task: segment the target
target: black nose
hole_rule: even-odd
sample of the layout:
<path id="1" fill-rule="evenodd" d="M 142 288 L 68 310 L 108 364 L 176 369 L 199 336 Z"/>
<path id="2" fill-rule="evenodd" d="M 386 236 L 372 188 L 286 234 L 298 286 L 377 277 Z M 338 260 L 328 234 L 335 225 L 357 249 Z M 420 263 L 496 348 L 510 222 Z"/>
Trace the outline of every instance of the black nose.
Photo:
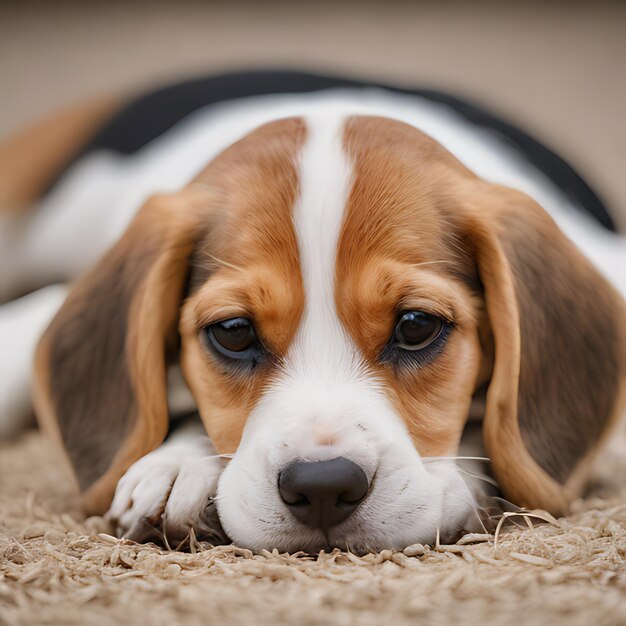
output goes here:
<path id="1" fill-rule="evenodd" d="M 310 462 L 297 461 L 286 467 L 279 475 L 278 486 L 281 497 L 295 517 L 310 526 L 327 530 L 341 523 L 352 513 L 367 494 L 369 485 L 365 472 L 357 465 L 343 456 L 328 461 Z"/>

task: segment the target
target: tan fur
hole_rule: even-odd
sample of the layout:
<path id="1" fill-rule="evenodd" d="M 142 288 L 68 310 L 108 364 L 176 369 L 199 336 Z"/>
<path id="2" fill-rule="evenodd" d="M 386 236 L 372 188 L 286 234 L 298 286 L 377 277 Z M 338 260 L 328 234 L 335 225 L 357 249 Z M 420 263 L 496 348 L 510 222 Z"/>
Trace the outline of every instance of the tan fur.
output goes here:
<path id="1" fill-rule="evenodd" d="M 0 213 L 25 211 L 36 201 L 73 157 L 78 153 L 83 145 L 114 112 L 120 105 L 119 98 L 103 97 L 98 99 L 67 108 L 49 117 L 37 124 L 6 139 L 0 146 Z"/>

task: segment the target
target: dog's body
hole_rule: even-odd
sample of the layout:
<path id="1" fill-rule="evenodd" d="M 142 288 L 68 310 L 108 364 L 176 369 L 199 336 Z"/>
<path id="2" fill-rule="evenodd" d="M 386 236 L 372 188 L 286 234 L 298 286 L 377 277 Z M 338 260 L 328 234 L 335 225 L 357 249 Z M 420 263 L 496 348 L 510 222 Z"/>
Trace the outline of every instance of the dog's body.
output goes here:
<path id="1" fill-rule="evenodd" d="M 540 506 L 559 513 L 581 492 L 590 462 L 621 415 L 624 399 L 624 302 L 600 275 L 626 294 L 626 244 L 595 218 L 512 145 L 431 98 L 358 86 L 342 86 L 316 92 L 259 95 L 202 107 L 128 156 L 95 149 L 84 153 L 27 216 L 6 217 L 0 225 L 3 295 L 34 285 L 41 289 L 0 308 L 0 333 L 3 340 L 1 426 L 8 433 L 11 418 L 25 414 L 30 395 L 30 363 L 39 336 L 56 314 L 38 349 L 36 395 L 39 420 L 66 449 L 90 511 L 108 514 L 128 537 L 146 540 L 157 526 L 170 540 L 220 534 L 216 511 L 229 538 L 252 548 L 317 549 L 331 544 L 360 550 L 393 547 L 450 536 L 471 524 L 480 490 L 464 480 L 451 456 L 485 456 L 482 446 L 458 447 L 471 437 L 468 416 L 483 426 L 485 445 L 504 495 L 519 505 Z M 169 417 L 197 411 L 205 424 L 188 420 L 162 444 Z M 533 197 L 598 270 L 594 270 L 532 201 L 508 187 Z M 434 330 L 422 343 L 408 343 L 401 325 L 416 333 Z M 252 333 L 242 352 L 223 348 L 244 332 Z M 67 282 L 79 280 L 68 296 Z"/>

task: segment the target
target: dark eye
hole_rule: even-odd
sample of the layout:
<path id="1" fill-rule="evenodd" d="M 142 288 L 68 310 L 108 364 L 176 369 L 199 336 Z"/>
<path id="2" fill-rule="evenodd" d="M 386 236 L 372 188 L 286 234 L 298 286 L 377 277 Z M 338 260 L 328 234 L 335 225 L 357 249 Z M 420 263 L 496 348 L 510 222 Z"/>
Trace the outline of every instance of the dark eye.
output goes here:
<path id="1" fill-rule="evenodd" d="M 225 356 L 236 359 L 244 359 L 253 358 L 259 347 L 259 341 L 251 321 L 245 318 L 233 318 L 215 323 L 203 329 L 210 344 L 216 351 Z"/>
<path id="2" fill-rule="evenodd" d="M 393 340 L 397 346 L 405 350 L 415 351 L 420 350 L 428 346 L 439 337 L 444 327 L 445 323 L 441 318 L 431 314 L 419 311 L 411 311 L 403 314 L 399 320 L 395 328 Z"/>

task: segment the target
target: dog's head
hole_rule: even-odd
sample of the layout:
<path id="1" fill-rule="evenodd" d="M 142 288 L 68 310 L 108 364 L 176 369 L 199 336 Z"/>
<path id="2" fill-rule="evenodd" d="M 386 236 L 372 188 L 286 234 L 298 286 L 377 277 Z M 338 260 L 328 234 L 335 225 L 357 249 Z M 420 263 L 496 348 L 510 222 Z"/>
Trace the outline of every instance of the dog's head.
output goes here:
<path id="1" fill-rule="evenodd" d="M 473 499 L 454 463 L 440 458 L 456 456 L 473 397 L 487 389 L 483 428 L 484 444 L 504 495 L 517 504 L 560 512 L 580 490 L 581 476 L 623 398 L 624 324 L 622 302 L 540 208 L 526 195 L 481 181 L 431 138 L 400 122 L 375 117 L 330 118 L 282 119 L 261 127 L 224 151 L 182 191 L 149 199 L 121 239 L 94 270 L 80 280 L 42 340 L 37 357 L 37 400 L 40 417 L 61 440 L 77 475 L 88 511 L 106 511 L 118 479 L 130 464 L 162 442 L 168 427 L 166 380 L 168 364 L 179 361 L 207 431 L 220 454 L 234 453 L 219 482 L 218 510 L 224 528 L 235 542 L 252 548 L 317 549 L 329 544 L 357 549 L 395 547 L 456 532 L 473 513 Z"/>

